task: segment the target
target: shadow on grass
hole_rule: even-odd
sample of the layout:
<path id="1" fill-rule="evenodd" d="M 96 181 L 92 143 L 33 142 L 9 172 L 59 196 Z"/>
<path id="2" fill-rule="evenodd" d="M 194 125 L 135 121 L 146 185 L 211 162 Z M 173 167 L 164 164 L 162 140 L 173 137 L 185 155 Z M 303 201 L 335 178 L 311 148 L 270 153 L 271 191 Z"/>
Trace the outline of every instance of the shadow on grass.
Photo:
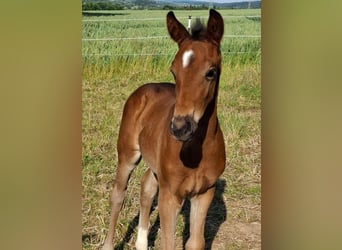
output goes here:
<path id="1" fill-rule="evenodd" d="M 139 221 L 139 214 L 134 217 L 134 218 L 130 223 L 128 227 L 127 231 L 122 241 L 115 246 L 114 249 L 115 250 L 123 250 L 126 243 L 127 244 L 130 240 L 134 232 L 134 230 L 137 226 Z"/>
<path id="2" fill-rule="evenodd" d="M 223 179 L 219 179 L 216 183 L 216 188 L 213 200 L 209 208 L 208 213 L 206 218 L 205 229 L 205 249 L 207 250 L 211 249 L 214 240 L 221 225 L 226 219 L 227 210 L 224 202 L 223 197 L 224 190 L 226 186 L 226 181 Z M 185 226 L 183 230 L 183 248 L 190 235 L 189 228 L 190 230 L 190 202 L 187 198 L 184 203 L 183 207 L 180 213 L 183 217 Z M 123 250 L 125 246 L 131 239 L 135 229 L 138 225 L 139 217 L 138 213 L 130 223 L 127 230 L 125 236 L 121 242 L 115 246 L 114 250 Z M 148 237 L 148 247 L 154 249 L 155 247 L 155 243 L 160 227 L 160 219 L 158 215 L 155 221 L 150 230 Z M 157 195 L 153 202 L 151 213 L 154 211 L 157 205 Z"/>
<path id="3" fill-rule="evenodd" d="M 130 223 L 128 227 L 127 231 L 122 241 L 115 246 L 113 250 L 124 250 L 125 245 L 130 241 L 132 237 L 136 227 L 138 226 L 139 220 L 139 214 L 134 217 L 134 218 Z M 160 227 L 160 224 L 159 215 L 158 215 L 154 223 L 150 229 L 150 231 L 148 237 L 148 247 L 153 247 L 154 249 L 154 243 L 157 237 L 158 231 Z M 153 202 L 150 214 L 154 211 L 157 206 L 157 194 L 153 201 Z"/>

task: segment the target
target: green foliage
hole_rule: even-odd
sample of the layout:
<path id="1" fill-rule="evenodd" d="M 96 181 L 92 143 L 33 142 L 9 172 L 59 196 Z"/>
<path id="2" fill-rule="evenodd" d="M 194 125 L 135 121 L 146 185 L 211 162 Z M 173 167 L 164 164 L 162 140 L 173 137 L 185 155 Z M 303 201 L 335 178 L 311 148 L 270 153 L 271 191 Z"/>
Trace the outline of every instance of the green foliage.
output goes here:
<path id="1" fill-rule="evenodd" d="M 208 9 L 208 5 L 202 4 L 191 4 L 183 6 L 181 5 L 177 5 L 165 4 L 167 5 L 163 5 L 161 8 L 165 10 L 206 10 Z M 215 5 L 214 8 L 215 10 Z"/>
<path id="2" fill-rule="evenodd" d="M 86 1 L 82 3 L 82 9 L 83 11 L 92 10 L 123 10 L 123 6 L 122 5 L 118 3 L 106 2 L 88 2 Z"/>

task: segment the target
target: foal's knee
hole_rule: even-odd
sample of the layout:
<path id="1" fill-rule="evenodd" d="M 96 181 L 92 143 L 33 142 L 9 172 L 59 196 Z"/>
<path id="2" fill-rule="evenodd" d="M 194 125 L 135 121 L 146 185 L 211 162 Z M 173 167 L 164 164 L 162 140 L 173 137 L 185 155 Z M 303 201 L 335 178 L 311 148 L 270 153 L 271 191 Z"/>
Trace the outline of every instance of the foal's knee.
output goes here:
<path id="1" fill-rule="evenodd" d="M 113 186 L 113 188 L 110 197 L 110 202 L 112 206 L 115 205 L 120 205 L 123 201 L 125 196 L 126 190 L 126 188 L 124 187 L 119 187 L 121 186 L 115 183 Z"/>
<path id="2" fill-rule="evenodd" d="M 155 196 L 158 189 L 158 184 L 151 170 L 148 170 L 143 177 L 141 181 L 141 197 L 140 199 L 141 205 L 149 204 L 151 199 L 153 199 Z"/>

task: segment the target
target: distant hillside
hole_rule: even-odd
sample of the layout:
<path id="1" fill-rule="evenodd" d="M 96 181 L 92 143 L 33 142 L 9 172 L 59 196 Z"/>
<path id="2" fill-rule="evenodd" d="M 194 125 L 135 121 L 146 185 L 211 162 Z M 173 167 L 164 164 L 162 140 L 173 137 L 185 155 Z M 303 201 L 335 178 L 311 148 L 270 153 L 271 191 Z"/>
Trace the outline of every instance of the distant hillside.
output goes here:
<path id="1" fill-rule="evenodd" d="M 82 0 L 82 10 L 109 10 L 132 9 L 205 9 L 209 8 L 226 9 L 238 9 L 257 8 L 261 8 L 261 1 L 251 1 L 235 2 L 225 3 L 212 1 L 198 1 L 192 0 L 188 1 L 182 0 L 125 0 Z"/>
<path id="2" fill-rule="evenodd" d="M 251 1 L 233 2 L 227 3 L 215 2 L 215 0 L 211 1 L 198 1 L 192 0 L 194 1 L 176 0 L 159 0 L 158 3 L 161 4 L 175 6 L 179 7 L 196 6 L 204 6 L 209 7 L 207 6 L 212 5 L 212 7 L 225 8 L 235 9 L 256 8 L 261 8 L 261 1 Z"/>

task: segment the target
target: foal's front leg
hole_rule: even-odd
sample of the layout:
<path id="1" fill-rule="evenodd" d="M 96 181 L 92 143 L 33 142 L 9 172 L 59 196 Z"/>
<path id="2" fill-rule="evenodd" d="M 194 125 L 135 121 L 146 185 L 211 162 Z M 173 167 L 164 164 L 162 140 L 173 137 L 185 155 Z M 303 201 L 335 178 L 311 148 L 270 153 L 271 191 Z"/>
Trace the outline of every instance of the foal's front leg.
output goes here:
<path id="1" fill-rule="evenodd" d="M 181 208 L 183 201 L 176 198 L 177 197 L 170 192 L 167 188 L 160 186 L 159 190 L 158 205 L 160 218 L 161 236 L 161 250 L 174 250 L 175 244 L 175 239 L 176 219 L 179 212 Z"/>
<path id="2" fill-rule="evenodd" d="M 203 250 L 205 246 L 204 232 L 205 222 L 208 210 L 214 195 L 215 187 L 212 187 L 203 194 L 197 195 L 191 198 L 190 222 L 190 237 L 187 242 L 185 246 L 185 250 Z"/>

